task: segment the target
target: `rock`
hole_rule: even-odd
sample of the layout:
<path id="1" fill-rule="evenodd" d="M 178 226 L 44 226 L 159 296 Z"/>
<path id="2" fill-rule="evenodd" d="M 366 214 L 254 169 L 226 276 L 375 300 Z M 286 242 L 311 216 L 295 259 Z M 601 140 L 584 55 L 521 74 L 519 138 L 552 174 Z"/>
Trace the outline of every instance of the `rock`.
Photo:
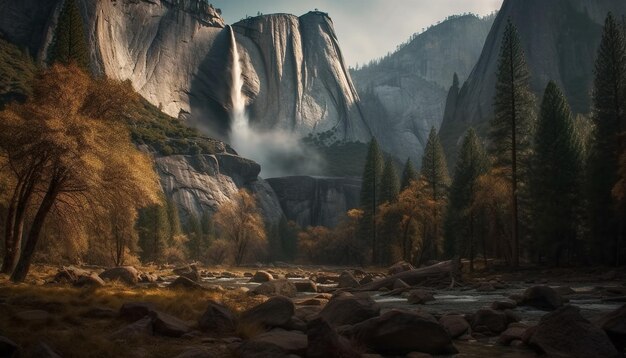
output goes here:
<path id="1" fill-rule="evenodd" d="M 513 324 L 508 327 L 505 331 L 501 333 L 496 342 L 498 344 L 506 346 L 511 345 L 512 342 L 517 340 L 522 341 L 526 331 L 528 328 L 522 325 L 517 325 Z"/>
<path id="2" fill-rule="evenodd" d="M 398 279 L 394 282 L 393 287 L 394 290 L 398 289 L 402 289 L 408 288 L 412 287 L 410 286 L 406 283 L 400 279 Z"/>
<path id="3" fill-rule="evenodd" d="M 2 336 L 0 336 L 0 357 L 6 357 L 10 358 L 16 356 L 19 350 L 19 346 L 14 342 L 6 337 Z"/>
<path id="4" fill-rule="evenodd" d="M 152 335 L 153 329 L 152 319 L 150 316 L 146 316 L 118 330 L 111 334 L 111 338 L 114 339 L 126 340 L 146 335 Z"/>
<path id="5" fill-rule="evenodd" d="M 153 312 L 156 308 L 153 303 L 145 302 L 130 302 L 122 305 L 119 313 L 120 317 L 128 321 L 134 322 L 144 317 L 149 315 L 152 310 Z"/>
<path id="6" fill-rule="evenodd" d="M 33 357 L 42 358 L 61 358 L 61 356 L 47 344 L 43 342 L 38 342 L 30 349 L 29 350 L 29 356 Z"/>
<path id="7" fill-rule="evenodd" d="M 394 355 L 407 354 L 414 351 L 433 354 L 454 354 L 458 352 L 452 343 L 450 335 L 439 323 L 424 318 L 414 312 L 402 311 L 393 309 L 382 315 L 354 325 L 350 331 L 352 337 L 362 344 L 381 354 Z"/>
<path id="8" fill-rule="evenodd" d="M 141 273 L 139 276 L 139 282 L 144 283 L 156 283 L 158 280 L 158 276 L 154 274 L 150 273 Z"/>
<path id="9" fill-rule="evenodd" d="M 101 319 L 111 318 L 115 318 L 118 314 L 118 312 L 114 310 L 107 307 L 93 307 L 95 308 L 90 308 L 84 311 L 80 314 L 81 317 Z"/>
<path id="10" fill-rule="evenodd" d="M 615 346 L 620 352 L 626 350 L 626 305 L 623 305 L 622 307 L 614 311 L 608 313 L 595 321 L 596 326 L 597 326 L 604 330 Z"/>
<path id="11" fill-rule="evenodd" d="M 495 310 L 500 310 L 513 309 L 517 307 L 517 302 L 516 302 L 512 300 L 499 300 L 501 301 L 496 301 L 491 304 L 491 308 Z"/>
<path id="12" fill-rule="evenodd" d="M 470 329 L 470 325 L 462 315 L 453 314 L 443 316 L 439 319 L 439 323 L 445 328 L 453 339 L 457 338 L 469 333 Z"/>
<path id="13" fill-rule="evenodd" d="M 172 283 L 168 285 L 168 288 L 174 289 L 197 290 L 206 290 L 206 288 L 197 282 L 196 282 L 192 280 L 187 277 L 181 276 L 177 277 Z"/>
<path id="14" fill-rule="evenodd" d="M 479 310 L 475 313 L 474 318 L 472 322 L 472 329 L 479 332 L 479 333 L 496 335 L 506 330 L 508 323 L 508 319 L 505 313 L 501 311 L 492 310 L 492 309 L 485 308 Z"/>
<path id="15" fill-rule="evenodd" d="M 424 303 L 435 301 L 435 299 L 432 293 L 424 290 L 418 289 L 414 290 L 411 290 L 407 298 L 407 302 L 410 304 L 426 304 Z"/>
<path id="16" fill-rule="evenodd" d="M 326 305 L 318 315 L 323 318 L 330 324 L 333 326 L 338 326 L 350 324 L 355 324 L 377 316 L 380 314 L 380 307 L 369 295 L 361 296 L 354 296 L 350 294 L 344 294 L 332 298 Z"/>
<path id="17" fill-rule="evenodd" d="M 585 358 L 604 358 L 619 357 L 620 355 L 605 332 L 601 329 L 593 325 L 580 315 L 580 310 L 576 307 L 568 305 L 560 308 L 542 317 L 539 323 L 533 330 L 528 341 L 530 346 L 541 352 L 549 356 L 560 357 Z"/>
<path id="18" fill-rule="evenodd" d="M 276 295 L 280 295 L 288 297 L 295 297 L 297 292 L 296 285 L 295 287 L 294 283 L 286 279 L 279 280 L 274 280 L 266 282 L 258 286 L 251 291 L 253 294 L 271 296 Z"/>
<path id="19" fill-rule="evenodd" d="M 274 279 L 274 277 L 269 273 L 265 271 L 257 271 L 254 275 L 250 280 L 250 282 L 261 283 L 270 281 Z"/>
<path id="20" fill-rule="evenodd" d="M 373 278 L 372 275 L 367 275 L 363 277 L 359 282 L 360 285 L 364 285 L 373 282 Z"/>
<path id="21" fill-rule="evenodd" d="M 28 310 L 24 311 L 16 312 L 13 316 L 18 320 L 27 322 L 31 324 L 46 324 L 51 317 L 47 311 L 41 310 Z"/>
<path id="22" fill-rule="evenodd" d="M 242 313 L 240 319 L 241 323 L 247 325 L 265 327 L 264 328 L 282 326 L 288 324 L 295 311 L 294 303 L 288 298 L 280 296 L 276 296 L 271 298 L 265 302 L 258 305 Z"/>
<path id="23" fill-rule="evenodd" d="M 357 279 L 350 272 L 346 271 L 342 272 L 338 279 L 338 288 L 356 288 L 360 286 L 360 285 Z"/>
<path id="24" fill-rule="evenodd" d="M 524 291 L 520 305 L 533 307 L 542 310 L 551 311 L 563 306 L 563 299 L 556 291 L 548 286 L 532 286 Z"/>
<path id="25" fill-rule="evenodd" d="M 250 340 L 254 342 L 271 344 L 280 348 L 284 351 L 291 354 L 304 355 L 306 352 L 308 344 L 307 335 L 300 332 L 292 331 L 286 331 L 276 330 L 259 334 Z"/>
<path id="26" fill-rule="evenodd" d="M 296 280 L 292 281 L 296 288 L 297 292 L 318 292 L 317 286 L 316 283 L 311 280 Z"/>
<path id="27" fill-rule="evenodd" d="M 211 358 L 215 357 L 215 351 L 206 347 L 191 347 L 182 352 L 174 357 L 175 358 Z"/>
<path id="28" fill-rule="evenodd" d="M 91 273 L 88 275 L 84 275 L 79 277 L 74 281 L 73 285 L 77 287 L 100 287 L 105 286 L 105 283 L 100 276 L 99 276 L 95 273 Z"/>
<path id="29" fill-rule="evenodd" d="M 322 318 L 318 318 L 311 321 L 307 324 L 308 347 L 305 356 L 308 358 L 322 358 L 331 357 L 354 358 L 359 358 L 360 354 L 353 349 L 349 341 L 345 338 L 338 335 L 328 323 Z"/>
<path id="30" fill-rule="evenodd" d="M 230 309 L 213 301 L 209 301 L 208 306 L 204 313 L 198 320 L 198 327 L 204 331 L 216 332 L 220 334 L 232 332 L 236 329 L 236 316 Z"/>
<path id="31" fill-rule="evenodd" d="M 134 267 L 130 266 L 125 266 L 121 267 L 117 267 L 106 270 L 99 275 L 103 280 L 115 281 L 119 281 L 123 283 L 130 285 L 136 285 L 139 281 L 139 273 Z"/>
<path id="32" fill-rule="evenodd" d="M 296 308 L 295 312 L 295 316 L 305 322 L 307 322 L 317 318 L 323 307 L 319 306 L 301 306 Z"/>
<path id="33" fill-rule="evenodd" d="M 155 310 L 150 312 L 150 316 L 152 319 L 153 330 L 155 334 L 157 334 L 169 337 L 180 337 L 185 334 L 191 331 L 191 329 L 188 324 L 181 320 L 175 317 L 165 313 Z"/>
<path id="34" fill-rule="evenodd" d="M 295 302 L 296 305 L 303 306 L 322 306 L 329 302 L 328 301 L 327 299 L 309 298 L 311 299 L 307 299 Z"/>

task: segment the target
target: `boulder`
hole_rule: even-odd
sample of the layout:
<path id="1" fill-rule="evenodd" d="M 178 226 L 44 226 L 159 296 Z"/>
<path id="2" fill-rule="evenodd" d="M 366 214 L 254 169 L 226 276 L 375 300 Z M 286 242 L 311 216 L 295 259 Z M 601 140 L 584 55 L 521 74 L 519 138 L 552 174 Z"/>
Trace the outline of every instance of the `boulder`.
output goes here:
<path id="1" fill-rule="evenodd" d="M 151 311 L 155 310 L 156 308 L 153 303 L 145 302 L 130 302 L 122 305 L 119 312 L 120 317 L 130 322 L 134 322 L 144 317 L 149 315 Z"/>
<path id="2" fill-rule="evenodd" d="M 261 283 L 270 281 L 274 279 L 274 277 L 269 273 L 265 271 L 257 271 L 250 280 L 249 282 Z"/>
<path id="3" fill-rule="evenodd" d="M 394 275 L 401 272 L 412 270 L 414 269 L 414 266 L 404 261 L 400 261 L 388 268 L 388 274 L 390 275 Z"/>
<path id="4" fill-rule="evenodd" d="M 502 310 L 513 309 L 517 307 L 517 302 L 509 299 L 506 299 L 502 300 L 496 301 L 491 304 L 491 308 L 495 310 Z"/>
<path id="5" fill-rule="evenodd" d="M 328 301 L 327 299 L 311 298 L 307 299 L 295 302 L 296 305 L 303 306 L 322 306 L 329 302 Z"/>
<path id="6" fill-rule="evenodd" d="M 194 271 L 197 272 L 198 270 L 196 265 L 194 264 L 189 264 L 191 265 L 180 266 L 173 269 L 172 272 L 176 275 L 181 276 L 185 274 L 185 273 L 194 272 Z"/>
<path id="7" fill-rule="evenodd" d="M 513 323 L 499 336 L 497 340 L 497 344 L 506 346 L 510 345 L 514 341 L 522 341 L 526 332 L 527 328 L 525 325 L 517 323 Z"/>
<path id="8" fill-rule="evenodd" d="M 17 354 L 19 350 L 19 346 L 14 342 L 8 338 L 3 336 L 0 336 L 0 357 L 12 357 L 17 356 Z"/>
<path id="9" fill-rule="evenodd" d="M 130 324 L 123 327 L 111 334 L 111 338 L 115 340 L 125 340 L 143 336 L 152 335 L 153 331 L 152 319 L 150 316 L 146 316 Z"/>
<path id="10" fill-rule="evenodd" d="M 180 337 L 187 333 L 191 331 L 191 329 L 187 323 L 175 317 L 165 313 L 155 310 L 150 312 L 150 316 L 152 319 L 153 330 L 155 334 L 170 337 Z"/>
<path id="11" fill-rule="evenodd" d="M 479 310 L 475 313 L 474 318 L 472 322 L 472 329 L 480 333 L 490 335 L 496 335 L 506 330 L 508 325 L 508 320 L 507 315 L 503 312 L 485 308 Z"/>
<path id="12" fill-rule="evenodd" d="M 318 318 L 311 321 L 307 324 L 307 329 L 308 345 L 306 353 L 306 358 L 322 358 L 331 357 L 354 358 L 359 358 L 360 354 L 353 349 L 350 343 L 345 337 L 339 336 L 331 326 L 322 318 Z"/>
<path id="13" fill-rule="evenodd" d="M 318 292 L 318 291 L 316 283 L 311 280 L 296 280 L 292 281 L 296 288 L 297 292 Z"/>
<path id="14" fill-rule="evenodd" d="M 522 301 L 518 304 L 525 306 L 530 306 L 542 310 L 551 311 L 563 306 L 563 300 L 560 294 L 555 290 L 548 286 L 534 286 L 525 290 L 522 296 Z"/>
<path id="15" fill-rule="evenodd" d="M 455 314 L 451 314 L 443 316 L 439 319 L 439 323 L 448 331 L 452 339 L 460 337 L 470 332 L 470 326 L 466 319 L 465 319 L 463 315 Z"/>
<path id="16" fill-rule="evenodd" d="M 178 276 L 172 283 L 168 285 L 168 288 L 174 289 L 195 290 L 206 290 L 206 288 L 199 283 L 187 277 L 182 276 Z"/>
<path id="17" fill-rule="evenodd" d="M 338 288 L 356 288 L 360 286 L 360 284 L 353 274 L 347 271 L 343 271 L 340 275 L 338 279 Z"/>
<path id="18" fill-rule="evenodd" d="M 266 332 L 258 335 L 251 339 L 253 342 L 272 344 L 291 354 L 295 354 L 303 356 L 307 350 L 308 342 L 307 335 L 297 331 L 293 331 L 273 330 L 275 331 Z"/>
<path id="19" fill-rule="evenodd" d="M 120 267 L 117 267 L 106 270 L 98 275 L 104 280 L 115 281 L 119 281 L 126 284 L 131 285 L 136 285 L 139 281 L 139 273 L 134 267 L 130 266 L 124 266 Z"/>
<path id="20" fill-rule="evenodd" d="M 252 294 L 269 296 L 280 295 L 288 297 L 295 297 L 297 292 L 296 285 L 295 287 L 294 283 L 286 279 L 279 280 L 274 280 L 263 283 L 252 290 Z"/>
<path id="21" fill-rule="evenodd" d="M 432 293 L 428 291 L 420 289 L 415 289 L 417 290 L 411 290 L 408 295 L 407 300 L 408 304 L 426 304 L 424 303 L 435 301 L 435 299 Z"/>
<path id="22" fill-rule="evenodd" d="M 320 312 L 321 312 L 322 308 L 321 306 L 301 306 L 296 308 L 295 312 L 295 316 L 305 322 L 311 321 L 312 320 L 318 317 Z"/>
<path id="23" fill-rule="evenodd" d="M 360 343 L 381 354 L 390 355 L 401 355 L 416 352 L 445 355 L 458 353 L 452 342 L 450 335 L 439 323 L 426 319 L 414 312 L 395 310 L 391 310 L 382 315 L 354 325 L 350 331 L 350 335 Z"/>
<path id="24" fill-rule="evenodd" d="M 595 324 L 606 332 L 608 336 L 619 351 L 624 351 L 626 348 L 626 305 L 623 305 L 622 307 L 614 311 L 610 312 L 596 320 Z"/>
<path id="25" fill-rule="evenodd" d="M 204 331 L 223 333 L 233 332 L 236 327 L 236 316 L 230 309 L 222 305 L 212 301 L 209 301 L 208 306 L 204 313 L 198 320 L 198 327 Z"/>
<path id="26" fill-rule="evenodd" d="M 280 296 L 276 296 L 271 298 L 265 302 L 258 305 L 242 313 L 240 320 L 242 324 L 264 327 L 273 327 L 282 326 L 288 324 L 294 314 L 295 310 L 293 302 L 288 298 Z"/>
<path id="27" fill-rule="evenodd" d="M 345 294 L 333 297 L 326 305 L 318 315 L 323 318 L 330 324 L 334 326 L 338 326 L 350 324 L 355 324 L 377 316 L 380 314 L 380 306 L 368 295 L 356 296 L 346 293 Z"/>
<path id="28" fill-rule="evenodd" d="M 543 316 L 538 324 L 532 331 L 528 339 L 528 344 L 539 352 L 552 357 L 593 358 L 615 358 L 621 356 L 618 352 L 605 332 L 600 328 L 595 326 L 581 316 L 579 308 L 569 305 L 556 309 L 555 311 Z"/>

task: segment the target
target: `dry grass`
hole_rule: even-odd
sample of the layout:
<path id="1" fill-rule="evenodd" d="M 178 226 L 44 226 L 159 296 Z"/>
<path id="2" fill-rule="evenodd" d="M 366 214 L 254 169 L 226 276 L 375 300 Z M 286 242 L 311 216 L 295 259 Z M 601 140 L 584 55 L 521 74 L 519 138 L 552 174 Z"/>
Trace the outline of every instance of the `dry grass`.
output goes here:
<path id="1" fill-rule="evenodd" d="M 80 289 L 62 285 L 11 284 L 6 277 L 0 277 L 0 334 L 8 337 L 26 349 L 41 341 L 52 347 L 64 357 L 174 357 L 187 347 L 201 345 L 213 349 L 216 357 L 229 357 L 230 353 L 224 344 L 203 344 L 200 339 L 207 337 L 217 337 L 209 332 L 202 338 L 178 339 L 156 336 L 150 336 L 119 342 L 110 338 L 110 334 L 123 327 L 129 323 L 117 318 L 87 318 L 80 315 L 92 308 L 108 308 L 117 311 L 125 302 L 151 302 L 159 309 L 189 322 L 193 327 L 206 308 L 208 299 L 225 304 L 237 312 L 261 302 L 242 293 L 228 292 L 222 293 L 176 290 L 161 288 L 133 288 L 118 284 L 111 284 L 101 288 L 91 289 Z M 49 313 L 49 317 L 44 321 L 20 320 L 15 314 L 29 310 L 43 310 Z M 48 274 L 50 270 L 42 270 L 38 273 L 43 277 Z M 29 276 L 38 281 L 37 274 Z"/>

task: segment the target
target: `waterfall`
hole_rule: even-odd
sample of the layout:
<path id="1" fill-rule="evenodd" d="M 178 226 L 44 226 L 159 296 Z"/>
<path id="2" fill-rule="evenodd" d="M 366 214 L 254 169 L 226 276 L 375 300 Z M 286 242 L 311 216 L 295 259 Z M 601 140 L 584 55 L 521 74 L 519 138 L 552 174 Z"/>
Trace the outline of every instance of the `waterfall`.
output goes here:
<path id="1" fill-rule="evenodd" d="M 248 117 L 246 111 L 246 101 L 242 91 L 244 83 L 242 69 L 234 31 L 229 25 L 229 30 L 231 35 L 232 53 L 232 59 L 233 61 L 231 71 L 231 109 L 230 115 L 231 119 L 231 138 L 232 144 L 238 148 L 245 155 L 247 150 L 246 139 L 249 139 L 251 134 Z M 244 147 L 239 148 L 239 144 Z"/>

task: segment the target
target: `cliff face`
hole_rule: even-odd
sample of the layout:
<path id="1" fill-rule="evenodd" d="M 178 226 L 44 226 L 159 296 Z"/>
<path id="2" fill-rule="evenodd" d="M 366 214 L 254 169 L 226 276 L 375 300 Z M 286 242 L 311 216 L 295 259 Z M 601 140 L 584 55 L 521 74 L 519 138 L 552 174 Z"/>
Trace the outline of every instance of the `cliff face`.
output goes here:
<path id="1" fill-rule="evenodd" d="M 495 93 L 496 71 L 501 39 L 508 17 L 517 26 L 531 74 L 531 88 L 540 97 L 548 81 L 554 80 L 562 87 L 574 112 L 588 113 L 590 109 L 590 93 L 592 86 L 594 63 L 601 36 L 602 27 L 608 11 L 620 16 L 626 13 L 626 2 L 610 0 L 527 0 L 523 1 L 505 0 L 486 41 L 479 59 L 471 74 L 461 89 L 455 106 L 454 115 L 444 120 L 440 133 L 444 147 L 447 151 L 449 161 L 453 163 L 462 135 L 470 126 L 474 126 L 482 136 L 486 135 L 489 120 L 493 114 L 493 97 Z"/>
<path id="2" fill-rule="evenodd" d="M 367 119 L 382 147 L 402 160 L 409 157 L 419 164 L 432 125 L 439 129 L 444 112 L 447 93 L 455 71 L 462 80 L 466 78 L 477 61 L 486 37 L 493 21 L 493 17 L 481 18 L 470 15 L 451 18 L 417 36 L 397 51 L 378 62 L 351 72 L 359 92 Z"/>
<path id="3" fill-rule="evenodd" d="M 293 177 L 272 178 L 266 180 L 276 193 L 286 218 L 296 222 L 300 227 L 317 226 L 336 227 L 344 217 L 347 211 L 359 206 L 361 179 L 300 176 Z"/>

